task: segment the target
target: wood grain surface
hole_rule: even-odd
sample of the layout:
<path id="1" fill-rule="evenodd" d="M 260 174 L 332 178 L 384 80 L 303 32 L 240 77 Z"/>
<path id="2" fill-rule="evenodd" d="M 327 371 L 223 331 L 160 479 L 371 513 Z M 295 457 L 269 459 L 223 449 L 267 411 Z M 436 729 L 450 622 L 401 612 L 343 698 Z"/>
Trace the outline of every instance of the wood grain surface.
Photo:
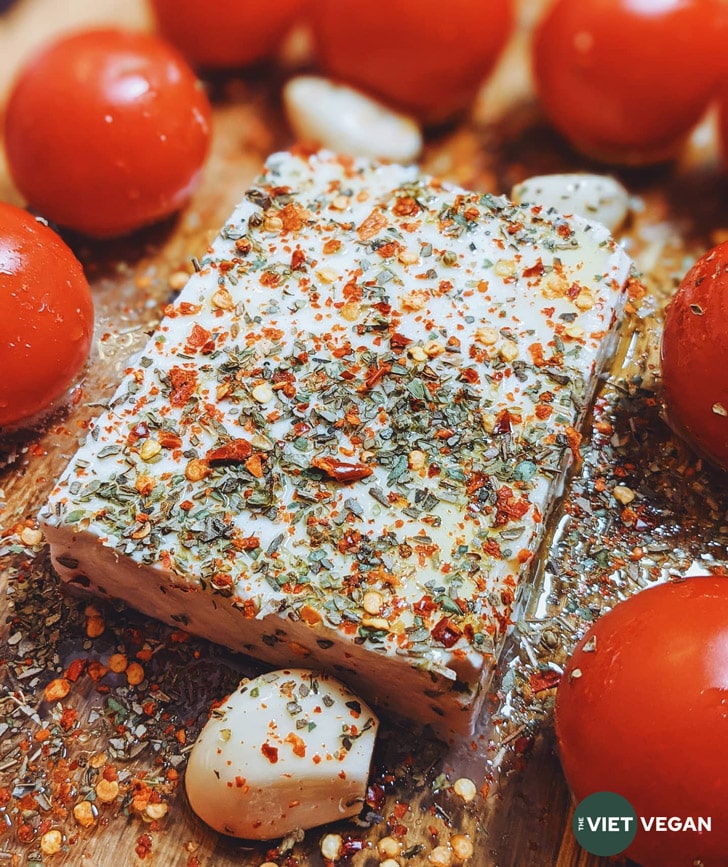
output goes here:
<path id="1" fill-rule="evenodd" d="M 58 656 L 44 657 L 37 689 L 23 692 L 22 701 L 46 725 L 50 709 L 42 700 L 41 687 L 73 658 L 108 655 L 134 627 L 149 635 L 160 663 L 159 682 L 179 693 L 170 703 L 170 717 L 193 738 L 210 703 L 250 665 L 200 641 L 184 660 L 184 673 L 163 629 L 132 613 L 106 609 L 107 634 L 94 645 L 84 632 L 84 603 L 60 599 L 41 544 L 29 550 L 17 541 L 23 526 L 29 526 L 100 404 L 111 395 L 130 355 L 142 347 L 170 297 L 179 272 L 190 272 L 192 256 L 199 256 L 271 152 L 293 143 L 279 105 L 279 90 L 288 72 L 284 63 L 207 82 L 214 105 L 214 143 L 201 188 L 183 213 L 162 225 L 117 242 L 98 244 L 73 236 L 66 237 L 86 267 L 98 316 L 92 358 L 74 405 L 43 428 L 0 448 L 0 506 L 3 643 L 20 628 L 31 628 L 17 604 L 33 595 L 18 575 L 40 582 L 50 613 L 66 620 Z M 514 732 L 487 722 L 476 745 L 449 750 L 397 723 L 388 723 L 375 772 L 387 789 L 387 811 L 406 801 L 410 806 L 402 820 L 413 856 L 405 863 L 426 864 L 431 847 L 457 833 L 469 834 L 476 848 L 470 863 L 479 867 L 597 867 L 612 863 L 587 855 L 577 844 L 570 828 L 571 800 L 555 753 L 549 695 L 535 718 Z M 422 165 L 428 171 L 480 191 L 507 192 L 513 183 L 535 173 L 595 168 L 573 152 L 547 127 L 532 96 L 526 53 L 528 25 L 542 4 L 523 0 L 523 24 L 492 80 L 484 88 L 470 116 L 451 128 L 428 134 Z M 164 794 L 170 812 L 156 824 L 119 804 L 100 810 L 95 826 L 84 830 L 62 811 L 52 815 L 52 825 L 63 829 L 64 843 L 59 854 L 43 856 L 38 835 L 29 843 L 20 842 L 14 825 L 0 826 L 0 864 L 82 865 L 86 867 L 206 865 L 318 864 L 321 829 L 312 831 L 287 854 L 223 839 L 208 830 L 189 812 L 181 786 Z M 630 362 L 651 385 L 655 383 L 659 312 L 689 257 L 723 235 L 724 182 L 717 181 L 713 129 L 707 121 L 678 165 L 619 175 L 640 203 L 628 233 L 630 249 L 649 270 L 646 284 L 655 297 L 651 315 L 640 319 Z M 33 48 L 56 32 L 92 22 L 113 22 L 136 27 L 151 26 L 142 0 L 21 0 L 0 21 L 0 107 L 17 67 Z M 89 678 L 76 683 L 68 701 L 84 720 L 97 712 L 105 697 Z M 22 686 L 9 665 L 6 642 L 0 660 L 0 721 Z M 161 764 L 149 750 L 115 763 L 133 778 L 156 774 Z M 92 727 L 70 747 L 87 758 L 104 753 L 109 731 Z M 366 847 L 349 861 L 355 865 L 377 864 L 376 842 L 385 832 L 375 824 L 371 829 L 354 829 Z M 471 805 L 452 795 L 447 782 L 465 775 L 484 788 Z M 656 415 L 657 445 L 635 444 L 636 458 L 646 462 L 663 453 L 670 436 Z M 0 786 L 17 782 L 18 766 L 4 767 L 12 745 L 5 734 L 0 739 Z M 23 204 L 0 158 L 0 200 Z M 678 445 L 673 471 L 683 479 L 691 457 Z M 701 468 L 698 477 L 724 503 L 725 489 Z M 500 681 L 494 690 L 492 713 L 496 720 L 505 691 Z M 700 536 L 699 520 L 688 522 L 695 539 Z M 11 606 L 5 596 L 8 585 L 14 587 Z M 519 653 L 514 639 L 508 660 Z M 29 737 L 37 725 L 30 716 Z"/>

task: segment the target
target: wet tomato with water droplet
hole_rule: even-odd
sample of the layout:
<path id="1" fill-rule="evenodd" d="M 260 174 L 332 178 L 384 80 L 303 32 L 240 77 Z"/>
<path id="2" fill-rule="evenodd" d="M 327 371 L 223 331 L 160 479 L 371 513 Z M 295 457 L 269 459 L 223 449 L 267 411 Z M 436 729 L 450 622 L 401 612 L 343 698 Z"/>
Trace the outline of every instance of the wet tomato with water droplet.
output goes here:
<path id="1" fill-rule="evenodd" d="M 723 865 L 728 851 L 728 679 L 728 577 L 697 576 L 648 588 L 617 604 L 591 627 L 572 655 L 558 688 L 555 717 L 560 756 L 565 773 L 577 802 L 596 792 L 611 791 L 627 799 L 635 810 L 639 822 L 636 838 L 625 854 L 645 867 L 675 867 L 694 864 Z M 711 818 L 711 832 L 644 830 L 639 819 L 652 817 Z"/>
<path id="2" fill-rule="evenodd" d="M 198 184 L 209 145 L 211 109 L 206 95 L 184 58 L 166 41 L 147 34 L 113 29 L 83 31 L 66 35 L 40 49 L 24 66 L 11 92 L 5 116 L 5 141 L 8 163 L 14 182 L 33 208 L 55 223 L 92 236 L 107 237 L 123 235 L 169 216 L 183 206 Z"/>
<path id="3" fill-rule="evenodd" d="M 687 273 L 667 309 L 661 347 L 661 360 L 664 404 L 669 424 L 698 451 L 728 471 L 728 242 L 723 242 L 704 254 Z"/>
<path id="4" fill-rule="evenodd" d="M 0 202 L 0 428 L 16 427 L 51 407 L 71 386 L 85 363 L 91 345 L 94 316 L 91 294 L 81 265 L 72 252 L 57 234 L 23 210 Z"/>

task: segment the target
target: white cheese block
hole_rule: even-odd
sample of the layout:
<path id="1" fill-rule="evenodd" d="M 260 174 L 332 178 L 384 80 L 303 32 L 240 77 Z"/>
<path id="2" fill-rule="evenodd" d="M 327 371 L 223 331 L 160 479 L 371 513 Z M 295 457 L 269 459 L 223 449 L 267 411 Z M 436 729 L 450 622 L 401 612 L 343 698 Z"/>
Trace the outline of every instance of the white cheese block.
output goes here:
<path id="1" fill-rule="evenodd" d="M 191 808 L 205 822 L 219 832 L 238 837 L 267 840 L 360 814 L 363 806 L 379 720 L 369 707 L 333 678 L 309 670 L 291 669 L 272 672 L 240 684 L 239 689 L 214 709 L 191 752 L 184 780 Z"/>
<path id="2" fill-rule="evenodd" d="M 263 176 L 230 218 L 101 417 L 55 488 L 41 517 L 59 575 L 73 586 L 126 601 L 147 613 L 283 668 L 293 662 L 333 672 L 375 705 L 432 724 L 440 733 L 469 732 L 481 708 L 488 679 L 544 536 L 546 518 L 563 489 L 565 469 L 578 451 L 580 423 L 612 352 L 631 264 L 603 226 L 448 186 L 409 167 L 355 161 L 324 153 L 273 155 Z"/>

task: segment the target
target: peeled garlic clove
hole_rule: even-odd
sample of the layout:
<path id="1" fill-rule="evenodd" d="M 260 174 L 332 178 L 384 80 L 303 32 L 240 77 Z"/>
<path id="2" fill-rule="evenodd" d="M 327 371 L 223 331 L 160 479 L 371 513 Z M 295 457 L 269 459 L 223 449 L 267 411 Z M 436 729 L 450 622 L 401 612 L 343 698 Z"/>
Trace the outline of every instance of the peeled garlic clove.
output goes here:
<path id="1" fill-rule="evenodd" d="M 285 669 L 243 681 L 233 694 L 212 712 L 190 754 L 185 781 L 190 806 L 203 821 L 221 833 L 248 839 L 266 840 L 359 814 L 365 795 L 379 720 L 368 706 L 336 680 L 324 674 L 302 669 Z"/>
<path id="2" fill-rule="evenodd" d="M 626 219 L 629 209 L 629 193 L 614 177 L 583 173 L 534 176 L 513 187 L 510 199 L 519 204 L 541 205 L 547 208 L 552 208 L 558 213 L 569 215 L 573 214 L 602 223 L 612 232 L 619 228 Z"/>
<path id="3" fill-rule="evenodd" d="M 422 149 L 422 132 L 414 120 L 389 108 L 359 91 L 319 76 L 300 76 L 290 79 L 283 89 L 283 101 L 289 123 L 299 139 L 340 153 L 407 163 L 415 160 Z"/>

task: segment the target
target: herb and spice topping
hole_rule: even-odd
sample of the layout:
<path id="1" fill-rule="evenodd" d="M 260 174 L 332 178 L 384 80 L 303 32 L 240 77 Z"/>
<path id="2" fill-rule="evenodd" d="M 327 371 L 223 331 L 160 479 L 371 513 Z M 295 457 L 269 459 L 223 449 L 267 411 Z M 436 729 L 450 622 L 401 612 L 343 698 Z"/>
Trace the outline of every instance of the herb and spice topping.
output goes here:
<path id="1" fill-rule="evenodd" d="M 467 726 L 544 532 L 544 519 L 561 489 L 565 467 L 579 454 L 579 425 L 609 355 L 631 263 L 601 226 L 513 205 L 503 198 L 451 188 L 412 169 L 320 155 L 277 154 L 230 219 L 99 420 L 53 494 L 43 517 L 57 566 L 67 581 L 82 576 L 92 589 L 120 596 L 143 610 L 274 662 L 309 657 L 363 686 L 386 705 L 449 725 Z M 401 668 L 429 701 L 425 710 L 396 695 Z"/>

